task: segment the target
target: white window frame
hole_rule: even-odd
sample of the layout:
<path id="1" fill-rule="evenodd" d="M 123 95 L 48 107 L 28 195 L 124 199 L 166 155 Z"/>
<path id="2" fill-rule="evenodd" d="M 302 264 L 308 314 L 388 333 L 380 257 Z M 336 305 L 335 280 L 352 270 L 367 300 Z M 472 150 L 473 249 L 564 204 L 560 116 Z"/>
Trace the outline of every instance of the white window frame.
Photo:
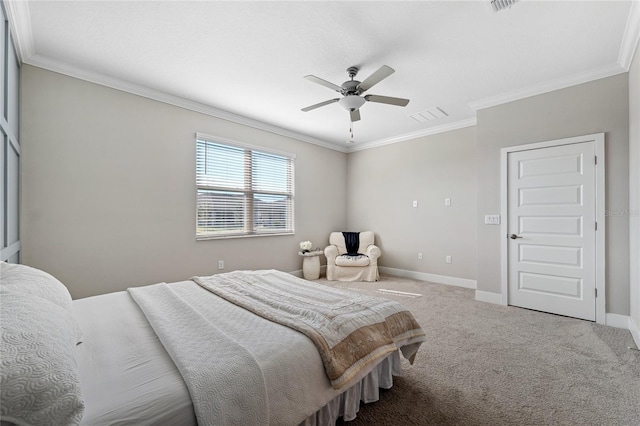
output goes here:
<path id="1" fill-rule="evenodd" d="M 295 215 L 294 211 L 295 201 L 294 183 L 295 179 L 295 154 L 244 143 L 221 137 L 200 133 L 196 133 L 195 143 L 197 148 L 198 142 L 213 143 L 227 147 L 245 150 L 244 173 L 246 178 L 242 189 L 236 188 L 232 190 L 223 186 L 214 186 L 199 184 L 197 167 L 198 159 L 198 152 L 196 147 L 196 240 L 203 240 L 252 237 L 283 235 L 291 235 L 295 233 Z M 241 193 L 244 197 L 244 207 L 243 230 L 213 231 L 203 231 L 199 226 L 199 215 L 202 208 L 198 194 L 200 190 L 227 191 Z M 255 153 L 271 155 L 285 158 L 289 161 L 288 165 L 289 169 L 288 174 L 287 191 L 255 190 L 252 185 L 253 173 L 251 166 L 251 156 Z M 254 197 L 256 193 L 268 195 L 285 196 L 289 198 L 287 221 L 288 229 L 264 230 L 257 230 L 254 221 L 255 214 Z"/>

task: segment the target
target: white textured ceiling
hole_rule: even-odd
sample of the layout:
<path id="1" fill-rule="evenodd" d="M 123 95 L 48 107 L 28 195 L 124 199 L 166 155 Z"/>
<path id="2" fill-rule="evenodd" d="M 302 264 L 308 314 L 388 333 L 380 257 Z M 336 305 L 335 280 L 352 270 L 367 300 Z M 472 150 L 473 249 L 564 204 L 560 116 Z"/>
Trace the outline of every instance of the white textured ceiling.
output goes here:
<path id="1" fill-rule="evenodd" d="M 638 9 L 629 1 L 541 1 L 521 0 L 510 8 L 495 14 L 487 1 L 353 1 L 299 1 L 261 2 L 231 1 L 45 1 L 9 2 L 9 9 L 24 62 L 162 99 L 206 109 L 214 114 L 346 151 L 382 144 L 473 123 L 476 108 L 623 72 L 637 24 L 629 16 Z M 337 96 L 332 90 L 302 79 L 310 73 L 339 85 L 347 79 L 346 68 L 354 65 L 362 68 L 357 79 L 362 80 L 384 64 L 397 71 L 366 93 L 411 99 L 406 108 L 367 102 L 361 109 L 362 120 L 354 124 L 354 145 L 345 144 L 349 136 L 349 113 L 336 103 L 305 113 L 299 109 Z M 418 124 L 409 115 L 437 106 L 449 115 L 443 119 Z"/>

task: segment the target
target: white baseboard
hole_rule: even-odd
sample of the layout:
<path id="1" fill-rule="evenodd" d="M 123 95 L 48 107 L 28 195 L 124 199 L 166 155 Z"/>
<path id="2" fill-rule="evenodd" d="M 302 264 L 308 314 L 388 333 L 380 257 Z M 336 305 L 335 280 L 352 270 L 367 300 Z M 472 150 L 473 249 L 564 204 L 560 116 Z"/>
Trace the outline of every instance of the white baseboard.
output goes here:
<path id="1" fill-rule="evenodd" d="M 629 330 L 633 338 L 637 348 L 640 348 L 640 325 L 635 323 L 635 322 L 630 316 L 629 319 Z"/>
<path id="2" fill-rule="evenodd" d="M 502 295 L 499 293 L 488 292 L 484 291 L 476 290 L 475 295 L 475 299 L 478 301 L 496 304 L 502 305 Z"/>
<path id="3" fill-rule="evenodd" d="M 476 290 L 477 286 L 477 281 L 468 279 L 432 274 L 387 267 L 380 266 L 379 269 L 380 273 L 397 277 L 407 278 L 441 284 L 457 286 Z"/>
<path id="4" fill-rule="evenodd" d="M 616 314 L 607 313 L 605 319 L 605 324 L 608 326 L 629 330 L 630 321 L 630 317 L 628 316 Z"/>

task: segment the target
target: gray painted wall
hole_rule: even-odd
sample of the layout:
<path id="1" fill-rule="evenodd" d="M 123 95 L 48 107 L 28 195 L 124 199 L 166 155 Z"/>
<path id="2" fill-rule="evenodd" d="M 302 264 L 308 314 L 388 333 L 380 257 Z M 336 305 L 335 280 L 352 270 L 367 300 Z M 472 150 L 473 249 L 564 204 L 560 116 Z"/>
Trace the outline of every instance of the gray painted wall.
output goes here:
<path id="1" fill-rule="evenodd" d="M 500 149 L 504 147 L 604 132 L 605 136 L 606 176 L 606 209 L 613 211 L 626 211 L 629 206 L 629 116 L 628 111 L 629 87 L 627 73 L 614 76 L 478 111 L 477 118 L 478 166 L 478 214 L 476 219 L 478 239 L 478 263 L 477 286 L 480 291 L 501 293 L 500 274 L 500 249 L 501 235 L 499 227 L 484 225 L 482 219 L 485 214 L 498 214 L 500 210 Z M 606 218 L 606 282 L 607 312 L 629 316 L 629 220 L 622 216 L 611 216 Z"/>
<path id="2" fill-rule="evenodd" d="M 193 276 L 217 273 L 217 260 L 225 260 L 225 270 L 275 268 L 286 271 L 301 270 L 298 242 L 308 239 L 322 248 L 328 241 L 328 230 L 345 228 L 346 224 L 346 154 L 291 139 L 40 69 L 25 64 L 22 75 L 22 262 L 50 272 L 66 284 L 74 299 L 161 281 L 179 281 Z M 195 241 L 195 131 L 210 134 L 296 154 L 296 235 L 201 241 Z"/>
<path id="3" fill-rule="evenodd" d="M 374 230 L 382 253 L 378 265 L 405 270 L 475 280 L 476 276 L 476 206 L 477 202 L 476 185 L 476 128 L 474 126 L 391 145 L 349 153 L 347 165 L 347 176 L 349 205 L 347 223 L 350 230 Z M 444 263 L 447 255 L 452 256 L 452 264 Z M 451 206 L 445 206 L 445 198 L 451 198 Z M 418 252 L 423 252 L 423 260 L 418 260 Z M 413 200 L 418 201 L 418 208 L 413 207 Z"/>
<path id="4" fill-rule="evenodd" d="M 629 210 L 629 165 L 638 164 L 638 64 L 637 54 L 630 75 L 623 74 L 479 111 L 476 126 L 352 153 L 348 155 L 29 66 L 22 69 L 22 262 L 49 271 L 66 283 L 76 298 L 162 281 L 184 280 L 190 276 L 217 273 L 217 260 L 226 260 L 225 270 L 275 268 L 287 271 L 299 270 L 298 242 L 306 239 L 323 248 L 332 229 L 374 230 L 383 251 L 380 266 L 478 281 L 480 291 L 500 293 L 500 227 L 483 225 L 483 215 L 500 213 L 499 164 L 501 147 L 601 132 L 606 134 L 607 210 Z M 296 235 L 195 242 L 194 133 L 198 131 L 296 154 Z M 629 231 L 635 221 L 611 215 L 607 220 L 607 313 L 630 315 L 629 293 L 638 292 L 637 278 L 629 288 Z M 630 308 L 636 323 L 640 323 L 637 303 Z M 445 264 L 445 255 L 452 255 L 453 263 Z M 451 207 L 444 206 L 445 197 L 452 200 Z"/>
<path id="5" fill-rule="evenodd" d="M 628 75 L 629 83 L 629 173 L 630 191 L 629 195 L 630 227 L 630 310 L 631 318 L 634 323 L 636 332 L 640 331 L 640 42 L 636 47 L 634 58 Z M 636 343 L 640 342 L 640 334 L 636 334 Z"/>

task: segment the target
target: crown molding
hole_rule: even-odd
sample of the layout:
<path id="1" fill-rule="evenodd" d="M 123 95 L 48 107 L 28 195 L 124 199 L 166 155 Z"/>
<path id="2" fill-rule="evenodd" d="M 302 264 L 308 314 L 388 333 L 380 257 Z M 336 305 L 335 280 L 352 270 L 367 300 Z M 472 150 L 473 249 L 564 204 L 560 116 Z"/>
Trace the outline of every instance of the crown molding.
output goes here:
<path id="1" fill-rule="evenodd" d="M 397 143 L 415 139 L 422 137 L 446 132 L 472 126 L 476 125 L 476 117 L 458 121 L 418 131 L 404 134 L 397 136 L 356 145 L 350 145 L 348 148 L 348 152 L 354 152 L 373 148 Z"/>
<path id="2" fill-rule="evenodd" d="M 28 2 L 23 0 L 2 0 L 6 12 L 19 61 L 31 65 L 111 88 L 246 126 L 345 153 L 353 152 L 387 145 L 476 125 L 476 117 L 415 132 L 355 145 L 344 146 L 247 117 L 144 86 L 67 65 L 36 54 L 29 11 Z M 538 95 L 627 72 L 632 62 L 636 47 L 640 39 L 640 1 L 633 0 L 631 6 L 619 52 L 617 63 L 570 76 L 472 102 L 467 105 L 474 111 Z"/>
<path id="3" fill-rule="evenodd" d="M 618 59 L 618 64 L 627 72 L 629 71 L 635 52 L 637 46 L 640 39 L 640 1 L 632 1 L 632 2 L 624 33 L 622 42 L 620 48 Z"/>
<path id="4" fill-rule="evenodd" d="M 576 74 L 568 77 L 541 83 L 540 84 L 471 102 L 467 105 L 475 111 L 486 108 L 558 90 L 595 80 L 612 76 L 629 71 L 636 47 L 640 39 L 640 1 L 632 0 L 631 5 L 620 48 L 617 63 Z"/>
<path id="5" fill-rule="evenodd" d="M 373 141 L 353 146 L 343 146 L 246 117 L 147 87 L 74 67 L 37 55 L 35 51 L 28 5 L 27 1 L 2 0 L 5 5 L 15 41 L 20 62 L 72 77 L 158 101 L 243 125 L 316 145 L 344 153 L 348 153 L 401 142 L 417 138 L 475 125 L 476 119 L 472 118 L 394 137 Z"/>
<path id="6" fill-rule="evenodd" d="M 51 71 L 69 76 L 93 83 L 175 106 L 214 117 L 238 124 L 290 138 L 306 142 L 326 148 L 346 152 L 346 149 L 342 149 L 337 145 L 300 133 L 243 116 L 224 110 L 144 86 L 98 73 L 88 71 L 42 57 L 37 54 L 25 59 L 24 63 Z"/>
<path id="7" fill-rule="evenodd" d="M 590 70 L 567 77 L 545 82 L 535 85 L 468 103 L 468 106 L 475 111 L 507 103 L 558 90 L 612 76 L 626 72 L 618 63 Z"/>
<path id="8" fill-rule="evenodd" d="M 365 143 L 354 146 L 342 146 L 273 125 L 236 114 L 204 104 L 144 86 L 74 67 L 35 54 L 28 58 L 25 58 L 24 63 L 47 70 L 118 90 L 189 110 L 282 136 L 298 140 L 340 152 L 347 153 L 405 141 L 421 137 L 445 132 L 475 125 L 476 121 L 475 117 L 419 131 Z"/>
<path id="9" fill-rule="evenodd" d="M 22 1 L 2 0 L 6 12 L 19 61 L 34 66 L 97 84 L 165 103 L 264 131 L 313 144 L 346 153 L 346 148 L 303 134 L 246 117 L 184 98 L 122 80 L 67 65 L 41 56 L 36 53 L 32 31 L 28 2 L 23 0 Z"/>
<path id="10" fill-rule="evenodd" d="M 30 56 L 34 55 L 35 51 L 28 1 L 14 1 L 2 0 L 5 9 L 16 52 L 19 60 L 22 64 Z"/>

